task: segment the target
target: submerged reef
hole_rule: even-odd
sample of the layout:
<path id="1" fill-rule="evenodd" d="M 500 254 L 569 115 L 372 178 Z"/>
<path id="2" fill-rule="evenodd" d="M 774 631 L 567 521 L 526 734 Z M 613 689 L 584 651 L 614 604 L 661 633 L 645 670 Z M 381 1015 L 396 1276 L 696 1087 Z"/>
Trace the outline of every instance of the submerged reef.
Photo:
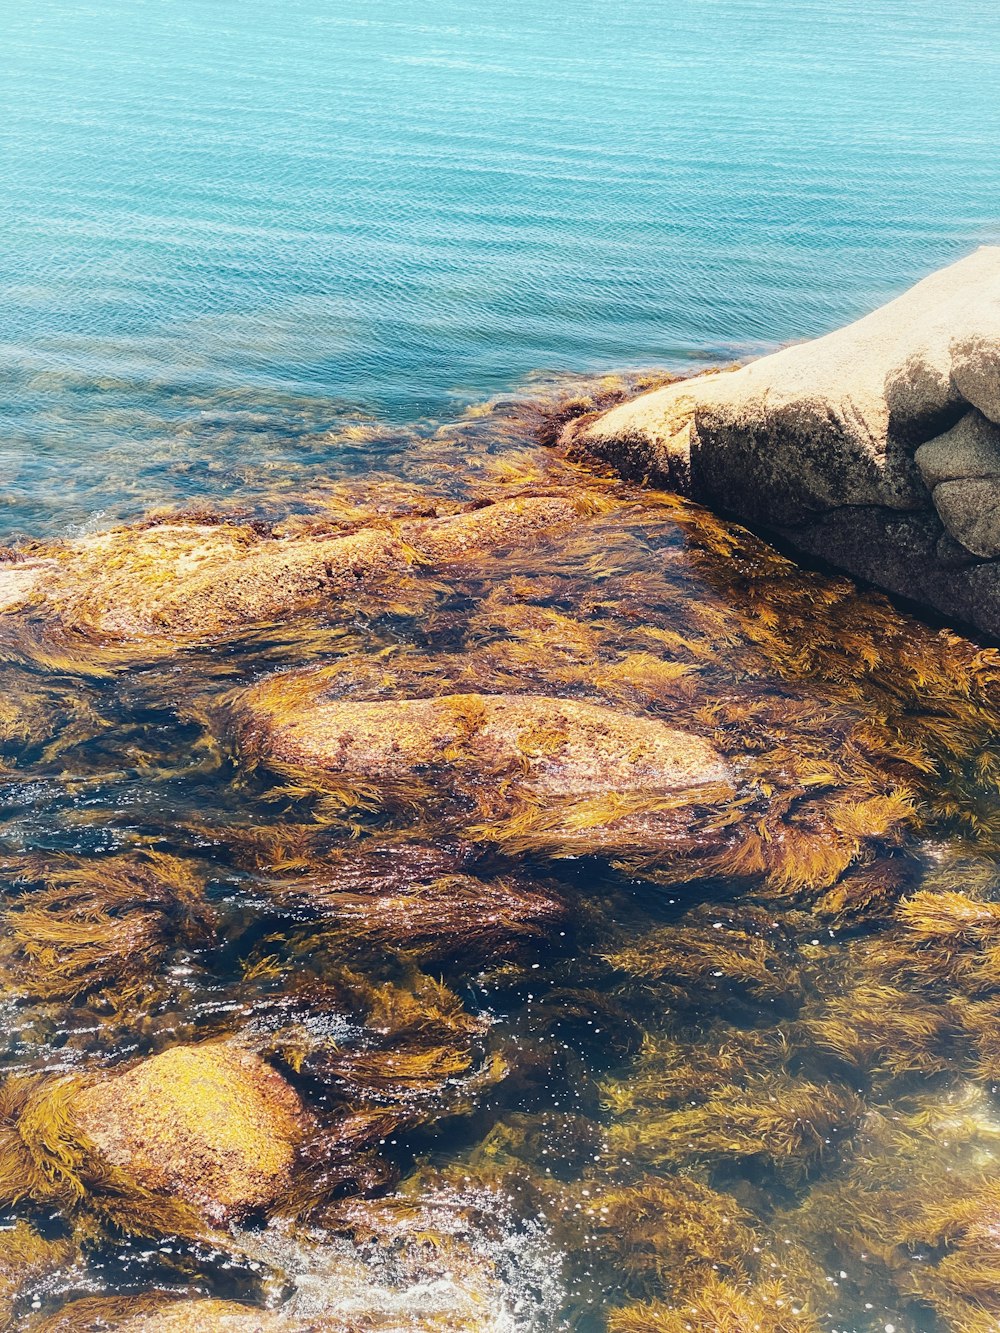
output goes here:
<path id="1" fill-rule="evenodd" d="M 979 1333 L 1000 1323 L 995 1245 L 1000 1192 L 1000 717 L 1000 652 L 923 624 L 846 580 L 802 570 L 754 535 L 684 499 L 597 474 L 554 447 L 566 422 L 626 400 L 638 381 L 564 385 L 543 399 L 484 405 L 458 423 L 412 433 L 398 475 L 257 488 L 253 507 L 143 516 L 113 531 L 9 548 L 0 567 L 0 977 L 0 1325 L 20 1333 L 90 1330 L 405 1330 L 414 1333 L 691 1333 Z"/>
<path id="2" fill-rule="evenodd" d="M 165 521 L 84 537 L 74 542 L 19 549 L 0 569 L 0 613 L 18 616 L 30 626 L 40 621 L 46 639 L 71 642 L 78 636 L 96 644 L 143 643 L 146 652 L 173 652 L 183 641 L 202 641 L 240 628 L 299 614 L 362 591 L 369 598 L 386 600 L 411 571 L 469 557 L 498 546 L 529 544 L 536 535 L 573 522 L 578 513 L 571 496 L 527 497 L 428 519 L 380 520 L 377 526 L 358 528 L 346 521 L 342 533 L 281 534 L 256 525 Z"/>

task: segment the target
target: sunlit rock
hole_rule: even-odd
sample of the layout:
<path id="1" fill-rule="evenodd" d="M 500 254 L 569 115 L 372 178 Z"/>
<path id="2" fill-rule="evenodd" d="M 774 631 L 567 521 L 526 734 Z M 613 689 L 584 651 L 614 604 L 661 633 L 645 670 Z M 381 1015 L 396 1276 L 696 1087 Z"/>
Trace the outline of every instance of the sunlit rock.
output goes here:
<path id="1" fill-rule="evenodd" d="M 130 1178 L 152 1191 L 173 1193 L 198 1206 L 214 1222 L 271 1204 L 289 1184 L 295 1151 L 309 1123 L 298 1097 L 284 1079 L 257 1057 L 226 1044 L 213 1042 L 173 1048 L 81 1090 L 72 1107 L 75 1121 L 109 1163 L 126 1171 Z"/>
<path id="2" fill-rule="evenodd" d="M 338 598 L 363 590 L 390 592 L 393 578 L 423 565 L 468 559 L 501 546 L 529 545 L 550 530 L 576 520 L 579 507 L 565 495 L 512 499 L 441 517 L 401 520 L 345 533 L 278 537 L 236 524 L 171 521 L 114 530 L 16 553 L 0 566 L 0 614 L 21 615 L 102 642 L 139 642 L 201 639 L 336 604 Z"/>
<path id="3" fill-rule="evenodd" d="M 434 698 L 358 701 L 325 697 L 323 674 L 294 673 L 268 678 L 236 702 L 237 727 L 243 752 L 274 766 L 315 773 L 344 783 L 403 784 L 420 780 L 476 799 L 479 814 L 502 817 L 521 812 L 520 827 L 528 841 L 570 838 L 594 850 L 626 843 L 656 845 L 666 825 L 675 826 L 678 810 L 725 800 L 733 795 L 734 771 L 708 740 L 657 721 L 592 704 L 530 695 L 452 694 Z M 690 814 L 681 820 L 690 828 Z"/>
<path id="4" fill-rule="evenodd" d="M 116 1333 L 307 1333 L 307 1326 L 291 1321 L 273 1312 L 228 1300 L 196 1299 L 171 1300 L 161 1297 L 89 1298 L 70 1302 L 60 1312 L 36 1326 L 40 1333 L 88 1333 L 92 1330 L 112 1330 Z"/>
<path id="5" fill-rule="evenodd" d="M 324 1211 L 321 1227 L 298 1228 L 281 1222 L 237 1237 L 246 1254 L 289 1278 L 296 1288 L 283 1310 L 293 1326 L 342 1333 L 371 1329 L 399 1333 L 509 1333 L 556 1326 L 564 1297 L 560 1258 L 544 1219 L 519 1217 L 506 1193 L 476 1187 L 471 1181 L 458 1190 L 427 1175 L 420 1188 L 372 1199 L 348 1198 Z"/>
<path id="6" fill-rule="evenodd" d="M 736 371 L 711 374 L 674 383 L 569 426 L 565 436 L 577 450 L 611 462 L 627 475 L 683 492 L 724 511 L 777 531 L 795 543 L 885 587 L 996 632 L 1000 627 L 1000 600 L 993 589 L 970 577 L 943 536 L 956 540 L 968 566 L 998 553 L 995 486 L 978 481 L 954 488 L 931 505 L 916 451 L 946 433 L 972 407 L 994 422 L 1000 421 L 1000 247 L 983 247 L 967 258 L 928 277 L 899 298 L 843 329 L 764 357 Z"/>
<path id="7" fill-rule="evenodd" d="M 989 318 L 989 312 L 983 312 L 987 315 L 982 327 L 958 340 L 952 347 L 951 373 L 953 382 L 961 395 L 994 423 L 1000 424 L 1000 344 L 997 339 L 996 321 Z"/>

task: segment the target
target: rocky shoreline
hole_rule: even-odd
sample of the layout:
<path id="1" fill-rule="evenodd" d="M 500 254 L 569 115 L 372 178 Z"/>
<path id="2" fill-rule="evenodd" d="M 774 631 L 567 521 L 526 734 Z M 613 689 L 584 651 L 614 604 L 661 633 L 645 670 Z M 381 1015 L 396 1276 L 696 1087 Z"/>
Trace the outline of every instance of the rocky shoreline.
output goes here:
<path id="1" fill-rule="evenodd" d="M 625 397 L 618 383 L 574 404 L 494 405 L 429 439 L 414 438 L 405 478 L 359 478 L 308 506 L 278 490 L 272 512 L 151 513 L 126 527 L 9 548 L 0 560 L 0 980 L 12 1011 L 10 1044 L 0 1084 L 0 1324 L 23 1333 L 822 1333 L 831 1323 L 874 1331 L 899 1309 L 932 1309 L 948 1333 L 968 1333 L 979 1296 L 976 1228 L 994 1225 L 981 1179 L 1000 987 L 999 654 L 901 615 L 882 597 L 799 567 L 748 531 L 680 497 L 609 477 L 551 447 L 569 414 Z M 827 1254 L 859 1274 L 842 1296 L 829 1289 Z M 877 1188 L 859 1231 L 850 1226 L 857 1198 Z M 921 1245 L 936 1261 L 910 1271 L 908 1249 Z M 855 1318 L 864 1300 L 880 1302 L 880 1323 Z"/>
<path id="2" fill-rule="evenodd" d="M 675 491 L 780 537 L 794 548 L 992 636 L 1000 635 L 1000 247 L 986 247 L 923 280 L 896 300 L 841 330 L 759 359 L 740 369 L 694 377 L 654 390 L 608 411 L 571 421 L 562 438 L 575 452 L 610 464 L 628 478 Z"/>

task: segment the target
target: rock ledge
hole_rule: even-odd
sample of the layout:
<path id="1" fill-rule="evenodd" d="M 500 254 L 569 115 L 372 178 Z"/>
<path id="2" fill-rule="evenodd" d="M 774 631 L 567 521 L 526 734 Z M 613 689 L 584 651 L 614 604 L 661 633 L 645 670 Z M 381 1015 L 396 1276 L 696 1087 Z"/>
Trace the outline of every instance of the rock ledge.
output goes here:
<path id="1" fill-rule="evenodd" d="M 677 490 L 728 514 L 778 533 L 793 545 L 881 586 L 994 635 L 1000 634 L 1000 247 L 987 247 L 932 275 L 894 301 L 841 330 L 759 359 L 741 369 L 677 382 L 567 427 L 563 437 L 575 451 L 610 463 L 627 476 Z"/>

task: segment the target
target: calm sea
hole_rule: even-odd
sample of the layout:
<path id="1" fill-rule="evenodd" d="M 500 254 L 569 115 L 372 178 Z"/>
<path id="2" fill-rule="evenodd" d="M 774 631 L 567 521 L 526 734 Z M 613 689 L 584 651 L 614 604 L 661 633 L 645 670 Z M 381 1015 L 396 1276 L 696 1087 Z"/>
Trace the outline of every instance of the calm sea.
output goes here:
<path id="1" fill-rule="evenodd" d="M 0 268 L 0 535 L 95 527 L 148 506 L 237 491 L 253 468 L 304 463 L 335 473 L 344 460 L 337 434 L 359 418 L 391 426 L 451 414 L 479 397 L 518 388 L 533 373 L 708 361 L 819 333 L 858 314 L 976 244 L 1000 237 L 1000 8 L 987 0 L 618 0 L 508 0 L 497 6 L 450 0 L 2 0 L 0 79 Z"/>

